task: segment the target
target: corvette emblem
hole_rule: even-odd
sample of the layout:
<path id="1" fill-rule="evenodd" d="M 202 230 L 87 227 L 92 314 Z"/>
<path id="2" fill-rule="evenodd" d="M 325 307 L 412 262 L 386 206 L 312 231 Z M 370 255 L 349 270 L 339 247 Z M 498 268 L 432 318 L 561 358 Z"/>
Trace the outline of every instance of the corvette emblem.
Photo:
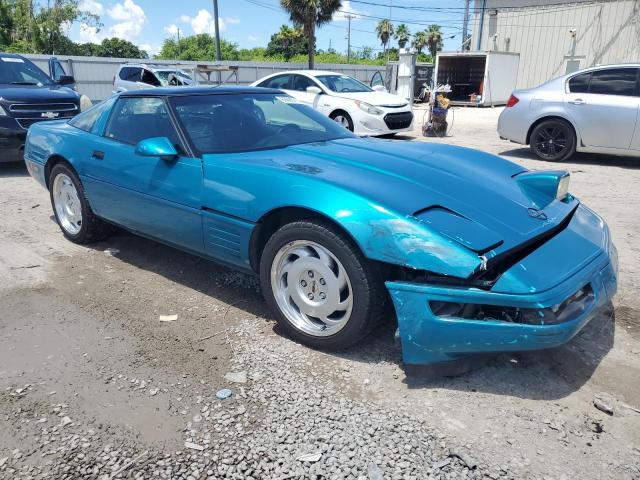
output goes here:
<path id="1" fill-rule="evenodd" d="M 528 215 L 533 218 L 545 221 L 549 218 L 547 216 L 544 212 L 544 211 L 533 208 L 528 208 Z"/>
<path id="2" fill-rule="evenodd" d="M 59 115 L 59 113 L 53 112 L 44 112 L 40 114 L 42 118 L 53 119 L 58 117 Z"/>

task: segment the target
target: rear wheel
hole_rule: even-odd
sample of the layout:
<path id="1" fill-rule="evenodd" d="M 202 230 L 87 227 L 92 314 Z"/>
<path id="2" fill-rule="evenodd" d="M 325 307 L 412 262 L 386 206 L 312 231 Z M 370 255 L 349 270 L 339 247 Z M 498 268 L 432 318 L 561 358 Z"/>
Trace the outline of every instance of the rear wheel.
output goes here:
<path id="1" fill-rule="evenodd" d="M 573 128 L 568 122 L 559 119 L 545 120 L 535 127 L 530 138 L 530 148 L 535 155 L 542 160 L 559 162 L 567 159 L 575 153 L 576 145 L 576 137 Z"/>
<path id="2" fill-rule="evenodd" d="M 75 172 L 64 163 L 59 163 L 52 168 L 49 179 L 50 196 L 55 218 L 66 238 L 76 243 L 83 244 L 104 239 L 110 232 L 110 226 L 94 215 L 86 199 L 83 187 Z"/>
<path id="3" fill-rule="evenodd" d="M 303 343 L 316 348 L 331 349 L 346 348 L 363 338 L 377 325 L 384 307 L 385 292 L 377 271 L 362 255 L 349 239 L 329 225 L 313 221 L 300 221 L 283 226 L 269 239 L 262 254 L 260 270 L 262 288 L 267 301 L 276 314 L 278 322 L 288 335 Z"/>
<path id="4" fill-rule="evenodd" d="M 354 128 L 353 121 L 348 113 L 344 111 L 340 110 L 339 111 L 333 112 L 330 116 L 331 119 L 340 124 L 349 130 L 353 132 Z"/>

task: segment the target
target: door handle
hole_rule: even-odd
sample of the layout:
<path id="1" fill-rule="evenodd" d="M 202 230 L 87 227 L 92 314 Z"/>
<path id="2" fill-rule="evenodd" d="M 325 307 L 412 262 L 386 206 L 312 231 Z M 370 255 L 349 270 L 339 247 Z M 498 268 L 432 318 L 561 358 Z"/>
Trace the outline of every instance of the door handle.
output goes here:
<path id="1" fill-rule="evenodd" d="M 581 99 L 573 99 L 575 100 L 571 100 L 569 103 L 576 105 L 580 105 L 585 104 L 587 103 L 583 100 Z"/>
<path id="2" fill-rule="evenodd" d="M 103 160 L 105 155 L 104 152 L 100 151 L 93 151 L 91 157 L 99 160 Z"/>

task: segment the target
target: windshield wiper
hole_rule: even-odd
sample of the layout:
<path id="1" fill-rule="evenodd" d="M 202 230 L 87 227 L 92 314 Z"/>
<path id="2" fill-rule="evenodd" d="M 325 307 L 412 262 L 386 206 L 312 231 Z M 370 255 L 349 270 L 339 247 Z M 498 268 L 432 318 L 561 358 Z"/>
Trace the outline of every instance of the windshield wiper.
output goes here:
<path id="1" fill-rule="evenodd" d="M 38 85 L 38 83 L 30 82 L 10 82 L 11 85 L 34 85 L 32 86 Z"/>

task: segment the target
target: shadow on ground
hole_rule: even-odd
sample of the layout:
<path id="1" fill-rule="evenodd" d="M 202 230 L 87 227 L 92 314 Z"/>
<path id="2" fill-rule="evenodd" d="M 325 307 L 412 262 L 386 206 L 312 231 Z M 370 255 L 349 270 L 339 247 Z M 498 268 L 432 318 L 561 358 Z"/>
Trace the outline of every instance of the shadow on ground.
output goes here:
<path id="1" fill-rule="evenodd" d="M 595 165 L 612 166 L 631 169 L 640 169 L 640 158 L 636 157 L 630 157 L 585 153 L 577 153 L 565 162 L 545 162 L 540 159 L 540 164 L 549 166 L 566 164 L 574 164 Z M 498 155 L 503 156 L 520 158 L 532 160 L 537 160 L 528 147 L 500 151 Z"/>
<path id="2" fill-rule="evenodd" d="M 23 177 L 29 175 L 24 162 L 12 162 L 8 163 L 0 163 L 0 178 Z"/>

